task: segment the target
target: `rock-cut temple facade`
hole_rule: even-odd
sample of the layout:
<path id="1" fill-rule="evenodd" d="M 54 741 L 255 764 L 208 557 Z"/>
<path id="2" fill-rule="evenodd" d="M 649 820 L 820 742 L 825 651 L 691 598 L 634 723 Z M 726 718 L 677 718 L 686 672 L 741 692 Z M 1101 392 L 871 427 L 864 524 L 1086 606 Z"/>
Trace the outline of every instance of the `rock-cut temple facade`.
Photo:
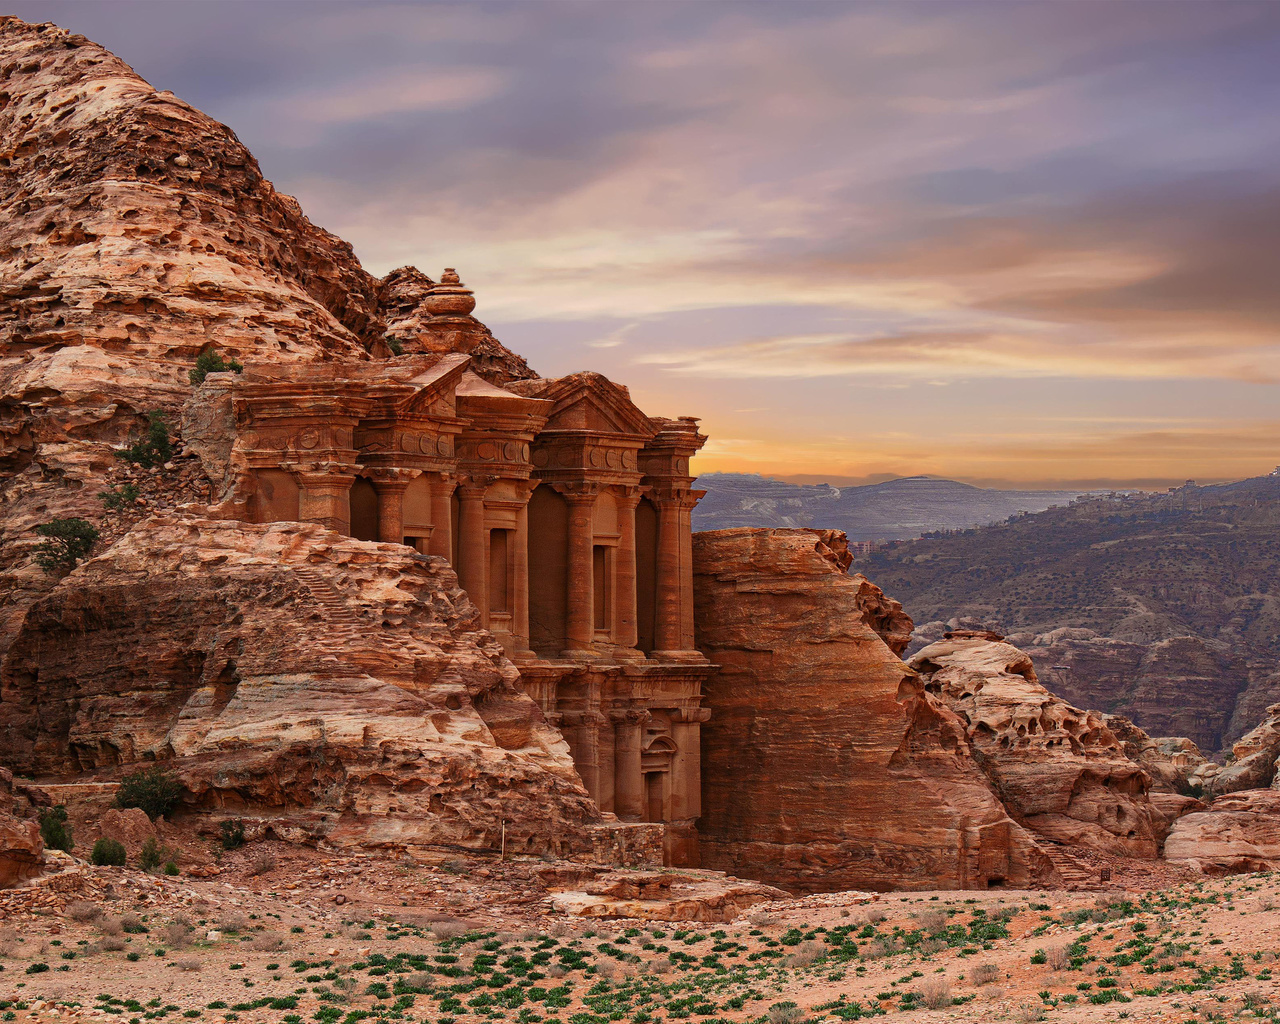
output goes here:
<path id="1" fill-rule="evenodd" d="M 521 685 L 568 741 L 582 781 L 600 809 L 624 821 L 665 823 L 667 860 L 678 865 L 697 863 L 696 820 L 700 813 L 700 739 L 702 684 L 712 668 L 694 644 L 691 511 L 701 496 L 689 472 L 691 458 L 706 441 L 693 418 L 650 417 L 635 406 L 625 388 L 594 372 L 492 383 L 479 353 L 413 351 L 389 360 L 246 366 L 242 372 L 209 374 L 195 404 L 218 411 L 228 450 L 235 513 L 250 522 L 310 521 L 356 539 L 403 544 L 450 561 L 482 620 L 521 671 Z M 440 301 L 457 303 L 462 288 L 443 286 Z M 470 307 L 436 311 L 469 320 Z"/>

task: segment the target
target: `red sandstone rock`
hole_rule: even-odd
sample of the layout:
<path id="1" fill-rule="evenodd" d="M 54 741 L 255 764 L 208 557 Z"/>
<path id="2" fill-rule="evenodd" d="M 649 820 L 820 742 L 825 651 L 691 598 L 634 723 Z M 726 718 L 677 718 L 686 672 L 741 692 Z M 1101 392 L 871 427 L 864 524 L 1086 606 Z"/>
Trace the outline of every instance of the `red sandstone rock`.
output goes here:
<path id="1" fill-rule="evenodd" d="M 446 563 L 403 547 L 354 541 L 310 525 L 259 526 L 172 516 L 145 521 L 100 557 L 87 562 L 30 609 L 0 668 L 1 759 L 29 772 L 121 774 L 131 763 L 155 758 L 173 764 L 185 784 L 187 805 L 276 814 L 275 834 L 326 835 L 331 842 L 403 847 L 430 842 L 497 848 L 504 820 L 508 852 L 589 852 L 601 842 L 590 831 L 601 819 L 579 782 L 567 746 L 531 700 L 515 689 L 517 673 L 491 635 L 477 631 L 476 614 Z M 608 854 L 626 860 L 625 837 Z"/>
<path id="2" fill-rule="evenodd" d="M 907 663 L 921 674 L 926 689 L 962 718 L 977 761 L 991 779 L 1012 816 L 1044 838 L 1067 845 L 1084 845 L 1108 853 L 1155 858 L 1164 818 L 1153 811 L 1147 796 L 1151 780 L 1126 753 L 1099 713 L 1074 708 L 1039 685 L 1029 655 L 1009 644 L 977 637 L 958 637 L 932 644 L 915 654 Z"/>
<path id="3" fill-rule="evenodd" d="M 1105 723 L 1121 742 L 1126 756 L 1140 765 L 1153 780 L 1152 797 L 1159 789 L 1168 794 L 1184 793 L 1191 784 L 1190 777 L 1208 763 L 1194 742 L 1185 737 L 1152 737 L 1121 715 L 1103 715 Z"/>
<path id="4" fill-rule="evenodd" d="M 926 694 L 918 679 L 865 621 L 863 583 L 848 576 L 820 531 L 736 529 L 694 535 L 695 598 L 699 648 L 722 670 L 704 685 L 711 718 L 702 728 L 703 815 L 700 825 L 702 864 L 795 890 L 1026 886 L 1054 880 L 1053 867 L 1030 835 L 1007 815 L 974 762 L 962 720 Z"/>
<path id="5" fill-rule="evenodd" d="M 1176 821 L 1165 843 L 1165 858 L 1171 861 L 1185 864 L 1208 874 L 1261 871 L 1273 871 L 1280 867 L 1280 791 L 1255 788 L 1218 797 L 1209 809 L 1184 815 Z"/>
<path id="6" fill-rule="evenodd" d="M 1267 707 L 1265 719 L 1233 745 L 1230 759 L 1225 766 L 1210 762 L 1201 764 L 1190 775 L 1190 781 L 1213 793 L 1226 793 L 1270 787 L 1279 789 L 1277 768 L 1280 764 L 1280 703 Z"/>

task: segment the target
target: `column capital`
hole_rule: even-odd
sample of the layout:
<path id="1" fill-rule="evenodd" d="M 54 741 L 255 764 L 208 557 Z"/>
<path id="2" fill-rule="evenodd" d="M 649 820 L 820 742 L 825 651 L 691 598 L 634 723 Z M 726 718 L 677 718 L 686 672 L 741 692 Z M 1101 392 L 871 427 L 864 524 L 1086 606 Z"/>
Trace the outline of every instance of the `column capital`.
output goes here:
<path id="1" fill-rule="evenodd" d="M 608 714 L 611 721 L 617 724 L 643 725 L 648 723 L 652 716 L 650 711 L 645 708 L 624 707 L 611 709 Z"/>
<path id="2" fill-rule="evenodd" d="M 286 463 L 281 467 L 296 473 L 301 483 L 309 485 L 333 485 L 344 484 L 349 487 L 357 477 L 358 466 L 335 463 Z"/>
<path id="3" fill-rule="evenodd" d="M 580 483 L 550 483 L 549 486 L 564 497 L 572 504 L 585 504 L 589 502 L 594 502 L 603 489 L 603 485 L 595 482 L 582 482 Z"/>
<path id="4" fill-rule="evenodd" d="M 359 475 L 366 478 L 377 488 L 407 488 L 411 481 L 422 474 L 421 470 L 397 467 L 370 467 L 362 470 Z"/>
<path id="5" fill-rule="evenodd" d="M 483 498 L 491 484 L 495 482 L 497 478 L 492 476 L 478 475 L 458 475 L 458 488 L 460 498 Z"/>
<path id="6" fill-rule="evenodd" d="M 620 508 L 626 511 L 634 510 L 643 496 L 643 489 L 637 485 L 614 485 L 612 489 Z"/>
<path id="7" fill-rule="evenodd" d="M 711 708 L 677 708 L 672 714 L 672 718 L 677 722 L 689 724 L 704 723 L 711 719 Z"/>

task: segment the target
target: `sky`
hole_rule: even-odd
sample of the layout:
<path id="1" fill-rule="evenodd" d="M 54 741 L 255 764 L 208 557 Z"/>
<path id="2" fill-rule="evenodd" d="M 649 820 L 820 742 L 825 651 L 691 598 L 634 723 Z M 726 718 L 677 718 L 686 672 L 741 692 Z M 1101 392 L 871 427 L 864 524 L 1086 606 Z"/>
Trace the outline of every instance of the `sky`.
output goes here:
<path id="1" fill-rule="evenodd" d="M 32 21 L 54 21 L 104 44 L 146 77 L 232 127 L 279 190 L 296 195 L 311 219 L 348 240 L 374 275 L 412 262 L 434 277 L 451 265 L 477 293 L 477 316 L 544 376 L 593 368 L 626 385 L 649 414 L 698 415 L 711 438 L 694 468 L 844 484 L 926 473 L 997 487 L 1157 487 L 1270 473 L 1280 461 L 1280 3 L 1263 2 L 1023 3 L 662 2 L 380 3 L 8 0 L 0 9 Z"/>

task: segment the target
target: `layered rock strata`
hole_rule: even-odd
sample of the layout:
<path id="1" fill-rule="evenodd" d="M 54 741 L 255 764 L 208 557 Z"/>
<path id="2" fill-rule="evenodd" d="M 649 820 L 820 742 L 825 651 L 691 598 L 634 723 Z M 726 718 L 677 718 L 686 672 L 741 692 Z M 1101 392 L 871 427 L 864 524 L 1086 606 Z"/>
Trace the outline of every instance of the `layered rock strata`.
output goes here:
<path id="1" fill-rule="evenodd" d="M 1029 655 L 1009 644 L 981 636 L 958 636 L 927 646 L 907 662 L 919 673 L 925 687 L 961 719 L 976 761 L 991 780 L 1011 816 L 1041 837 L 1066 846 L 1082 845 L 1113 854 L 1155 858 L 1164 822 L 1148 801 L 1149 776 L 1125 754 L 1122 743 L 1107 726 L 1101 714 L 1072 707 L 1039 684 Z"/>
<path id="2" fill-rule="evenodd" d="M 1207 874 L 1219 874 L 1277 870 L 1280 866 L 1280 792 L 1273 789 L 1253 789 L 1221 796 L 1207 809 L 1186 815 L 1178 819 L 1165 843 L 1165 856 L 1169 861 L 1185 864 Z"/>
<path id="3" fill-rule="evenodd" d="M 820 531 L 736 529 L 694 535 L 695 598 L 698 646 L 721 670 L 705 684 L 704 705 L 711 709 L 702 744 L 703 816 L 699 824 L 702 864 L 798 891 L 1040 885 L 1054 880 L 1053 868 L 1030 834 L 1008 816 L 975 763 L 962 720 L 926 693 L 915 672 L 906 667 L 865 619 L 866 583 L 846 575 L 846 566 Z"/>
<path id="4" fill-rule="evenodd" d="M 36 773 L 118 775 L 140 762 L 165 761 L 179 771 L 188 805 L 290 816 L 331 841 L 402 847 L 428 843 L 497 848 L 504 825 L 508 852 L 582 853 L 598 842 L 586 827 L 601 821 L 573 767 L 566 743 L 515 684 L 519 674 L 490 635 L 478 630 L 477 614 L 446 562 L 398 545 L 353 541 L 313 525 L 277 524 L 263 526 L 172 516 L 143 521 L 102 556 L 81 566 L 29 610 L 0 668 L 0 760 Z"/>
<path id="5" fill-rule="evenodd" d="M 1266 717 L 1255 727 L 1233 744 L 1231 755 L 1224 766 L 1210 761 L 1199 765 L 1190 775 L 1190 782 L 1207 792 L 1218 794 L 1265 788 L 1280 789 L 1280 774 L 1277 770 L 1280 765 L 1280 703 L 1266 708 Z"/>

